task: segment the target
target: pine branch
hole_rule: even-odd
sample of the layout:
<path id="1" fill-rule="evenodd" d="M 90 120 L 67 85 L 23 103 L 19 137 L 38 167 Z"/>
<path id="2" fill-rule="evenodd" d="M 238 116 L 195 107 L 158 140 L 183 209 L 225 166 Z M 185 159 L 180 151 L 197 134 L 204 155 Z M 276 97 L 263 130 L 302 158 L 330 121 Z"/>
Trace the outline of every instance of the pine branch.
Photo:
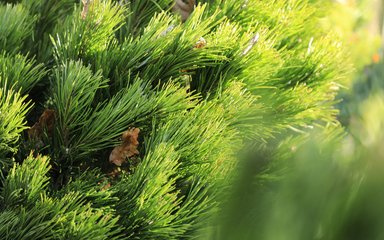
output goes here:
<path id="1" fill-rule="evenodd" d="M 181 76 L 190 75 L 189 73 L 198 68 L 204 67 L 211 64 L 214 60 L 222 60 L 225 58 L 220 55 L 220 46 L 211 45 L 204 48 L 197 48 L 196 45 L 201 38 L 209 33 L 220 22 L 215 22 L 215 15 L 207 19 L 202 19 L 205 9 L 203 6 L 195 9 L 190 21 L 182 25 L 175 23 L 175 19 L 165 13 L 156 15 L 148 24 L 141 36 L 128 38 L 120 45 L 111 44 L 110 48 L 107 53 L 99 55 L 95 60 L 96 64 L 95 67 L 104 69 L 103 73 L 115 82 L 121 82 L 125 80 L 127 76 L 135 76 L 139 75 L 143 80 L 153 82 L 156 86 L 158 82 L 166 83 L 171 78 L 179 81 Z"/>
<path id="2" fill-rule="evenodd" d="M 0 26 L 0 48 L 2 51 L 5 50 L 10 53 L 17 53 L 18 51 L 23 49 L 24 40 L 32 34 L 33 30 L 33 25 L 35 20 L 22 5 L 18 4 L 15 5 L 7 4 L 5 5 L 0 5 L 0 19 L 2 19 L 2 22 Z"/>
<path id="3" fill-rule="evenodd" d="M 47 196 L 47 187 L 49 179 L 47 175 L 50 168 L 48 158 L 44 157 L 33 158 L 31 154 L 21 165 L 16 164 L 8 175 L 0 192 L 1 199 L 2 217 L 0 221 L 7 221 L 0 228 L 0 236 L 4 239 L 37 239 L 41 238 L 46 239 L 87 239 L 91 238 L 100 239 L 121 239 L 119 234 L 120 230 L 116 226 L 117 218 L 112 218 L 111 212 L 106 208 L 101 207 L 97 209 L 92 208 L 90 204 L 85 203 L 83 193 L 71 192 L 59 198 L 51 198 Z"/>
<path id="4" fill-rule="evenodd" d="M 164 117 L 172 113 L 189 108 L 191 105 L 190 100 L 194 100 L 185 92 L 184 94 L 177 86 L 170 85 L 158 92 L 151 92 L 148 85 L 137 79 L 134 84 L 125 89 L 123 89 L 114 96 L 107 102 L 99 104 L 95 109 L 91 116 L 87 120 L 83 122 L 82 130 L 72 142 L 74 147 L 79 150 L 78 157 L 82 157 L 83 154 L 88 154 L 96 150 L 104 149 L 112 146 L 121 134 L 124 131 L 130 126 L 139 126 L 151 122 L 153 117 Z"/>
<path id="5" fill-rule="evenodd" d="M 2 113 L 0 116 L 0 134 L 1 142 L 0 147 L 1 151 L 0 152 L 3 158 L 10 152 L 16 152 L 17 150 L 16 143 L 18 142 L 21 132 L 26 129 L 25 116 L 31 107 L 29 103 L 24 103 L 26 97 L 21 97 L 20 93 L 10 90 L 0 89 L 0 112 Z"/>
<path id="6" fill-rule="evenodd" d="M 120 222 L 125 228 L 124 232 L 127 237 L 145 239 L 174 239 L 182 235 L 183 229 L 170 224 L 175 217 L 173 213 L 177 208 L 179 201 L 177 198 L 178 193 L 175 188 L 175 182 L 177 178 L 173 177 L 176 173 L 178 162 L 178 156 L 171 146 L 167 146 L 166 144 L 162 144 L 152 152 L 147 152 L 146 156 L 133 175 L 125 177 L 114 187 L 119 190 L 116 193 L 120 200 L 116 206 L 116 210 L 121 216 Z"/>
<path id="7" fill-rule="evenodd" d="M 4 52 L 0 56 L 0 87 L 2 88 L 20 90 L 22 94 L 28 93 L 36 84 L 38 84 L 47 73 L 47 72 L 42 64 L 37 64 L 35 59 L 31 59 L 27 56 L 20 55 L 16 55 L 12 56 Z"/>
<path id="8" fill-rule="evenodd" d="M 88 10 L 85 15 L 82 15 L 79 9 L 75 8 L 72 14 L 67 17 L 63 23 L 57 26 L 51 39 L 54 47 L 56 61 L 64 61 L 67 59 L 77 60 L 82 57 L 86 58 L 106 49 L 110 43 L 114 38 L 114 34 L 121 25 L 124 19 L 124 9 L 111 1 L 94 0 L 89 3 Z"/>
<path id="9" fill-rule="evenodd" d="M 60 138 L 59 143 L 67 147 L 73 140 L 71 137 L 81 130 L 84 125 L 84 123 L 90 116 L 92 108 L 91 107 L 94 101 L 96 94 L 101 88 L 105 88 L 107 81 L 103 79 L 100 73 L 93 74 L 91 70 L 83 66 L 81 62 L 75 62 L 71 61 L 60 66 L 54 70 L 54 76 L 52 82 L 53 89 L 52 89 L 54 101 L 53 106 L 57 115 L 57 129 L 60 134 Z"/>
<path id="10" fill-rule="evenodd" d="M 1 190 L 1 204 L 2 208 L 14 208 L 20 205 L 34 205 L 36 201 L 40 198 L 40 196 L 47 186 L 49 178 L 46 176 L 50 168 L 48 164 L 49 164 L 48 157 L 42 157 L 34 158 L 31 154 L 27 159 L 26 158 L 21 166 L 16 164 L 14 166 L 8 175 Z"/>
<path id="11" fill-rule="evenodd" d="M 122 42 L 126 38 L 132 36 L 136 36 L 140 34 L 143 28 L 145 28 L 155 14 L 163 11 L 169 9 L 172 4 L 173 4 L 173 0 L 162 0 L 158 1 L 146 0 L 141 1 L 127 0 L 122 1 L 122 3 L 127 9 L 126 19 L 124 24 L 118 33 L 118 39 Z"/>
<path id="12" fill-rule="evenodd" d="M 27 44 L 28 49 L 31 55 L 35 55 L 38 62 L 52 63 L 53 49 L 50 37 L 48 36 L 52 35 L 55 28 L 57 24 L 61 24 L 62 21 L 64 21 L 65 17 L 72 13 L 76 3 L 79 1 L 75 0 L 22 0 L 21 3 L 28 10 L 30 15 L 36 17 L 36 19 L 33 30 L 34 30 L 33 35 Z"/>

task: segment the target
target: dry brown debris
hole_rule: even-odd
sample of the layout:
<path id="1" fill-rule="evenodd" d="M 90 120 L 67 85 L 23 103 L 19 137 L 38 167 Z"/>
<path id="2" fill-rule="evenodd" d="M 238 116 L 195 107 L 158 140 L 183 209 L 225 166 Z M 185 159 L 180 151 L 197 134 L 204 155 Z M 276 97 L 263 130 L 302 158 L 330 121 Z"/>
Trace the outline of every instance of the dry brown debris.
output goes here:
<path id="1" fill-rule="evenodd" d="M 46 131 L 48 135 L 48 136 L 52 136 L 54 128 L 55 120 L 55 111 L 51 109 L 46 109 L 39 118 L 39 119 L 28 131 L 28 133 L 29 139 L 40 140 L 42 139 L 44 131 Z"/>
<path id="2" fill-rule="evenodd" d="M 132 128 L 125 131 L 122 135 L 122 144 L 114 148 L 109 157 L 109 161 L 117 166 L 121 166 L 122 164 L 126 162 L 127 158 L 129 158 L 139 154 L 139 152 L 137 148 L 139 144 L 138 138 L 140 130 L 139 128 Z"/>

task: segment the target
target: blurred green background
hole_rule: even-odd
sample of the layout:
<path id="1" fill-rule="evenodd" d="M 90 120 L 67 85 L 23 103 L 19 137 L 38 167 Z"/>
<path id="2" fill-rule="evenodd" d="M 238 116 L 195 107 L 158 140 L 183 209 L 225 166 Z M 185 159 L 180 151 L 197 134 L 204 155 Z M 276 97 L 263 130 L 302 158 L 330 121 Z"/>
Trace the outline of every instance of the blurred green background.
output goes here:
<path id="1" fill-rule="evenodd" d="M 377 240 L 384 239 L 384 107 L 383 12 L 384 0 L 339 0 L 333 2 L 332 12 L 323 19 L 322 23 L 325 28 L 336 29 L 337 35 L 343 40 L 351 61 L 354 66 L 354 71 L 350 73 L 350 82 L 339 92 L 338 101 L 340 127 L 330 127 L 320 132 L 316 131 L 304 136 L 286 136 L 279 139 L 277 144 L 254 149 L 243 156 L 244 162 L 239 167 L 239 174 L 236 178 L 233 189 L 227 189 L 231 200 L 223 204 L 221 215 L 214 219 L 217 227 L 207 232 L 205 239 L 221 239 L 304 240 L 314 239 L 355 240 Z"/>

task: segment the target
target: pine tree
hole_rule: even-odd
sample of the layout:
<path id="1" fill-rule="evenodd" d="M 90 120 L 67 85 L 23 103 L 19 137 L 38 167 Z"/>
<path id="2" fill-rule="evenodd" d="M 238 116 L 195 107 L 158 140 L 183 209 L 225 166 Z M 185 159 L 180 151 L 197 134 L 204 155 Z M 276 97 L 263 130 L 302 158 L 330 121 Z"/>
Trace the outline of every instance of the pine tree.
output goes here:
<path id="1" fill-rule="evenodd" d="M 184 23 L 177 14 L 171 12 L 173 0 L 142 1 L 84 0 L 2 0 L 0 7 L 0 88 L 1 146 L 0 233 L 1 239 L 186 239 L 198 237 L 220 205 L 222 193 L 226 191 L 242 150 L 251 143 L 259 146 L 272 141 L 281 134 L 300 134 L 313 127 L 322 128 L 337 124 L 334 98 L 349 68 L 339 41 L 329 32 L 322 28 L 319 20 L 329 8 L 330 2 L 307 0 L 248 1 L 228 0 L 201 1 Z"/>

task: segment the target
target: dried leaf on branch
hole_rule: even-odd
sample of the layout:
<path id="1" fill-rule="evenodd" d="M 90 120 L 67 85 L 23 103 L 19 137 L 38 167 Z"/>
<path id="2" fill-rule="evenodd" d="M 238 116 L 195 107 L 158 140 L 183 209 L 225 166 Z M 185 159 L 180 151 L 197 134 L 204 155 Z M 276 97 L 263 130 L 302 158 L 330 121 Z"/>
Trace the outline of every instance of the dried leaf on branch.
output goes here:
<path id="1" fill-rule="evenodd" d="M 52 136 L 53 131 L 55 122 L 55 111 L 51 109 L 46 109 L 39 118 L 39 119 L 28 131 L 29 140 L 30 139 L 41 140 L 43 136 L 44 131 L 46 131 L 48 135 L 48 136 Z"/>
<path id="2" fill-rule="evenodd" d="M 89 9 L 89 6 L 91 2 L 91 0 L 82 0 L 83 6 L 82 13 L 81 11 L 81 16 L 83 20 L 86 19 Z"/>
<path id="3" fill-rule="evenodd" d="M 173 7 L 173 11 L 180 14 L 181 16 L 182 21 L 185 22 L 191 14 L 195 8 L 196 2 L 195 0 L 175 0 L 175 3 Z"/>
<path id="4" fill-rule="evenodd" d="M 206 47 L 207 43 L 207 41 L 202 37 L 200 37 L 200 38 L 196 43 L 194 47 L 195 48 L 200 49 Z"/>
<path id="5" fill-rule="evenodd" d="M 122 164 L 126 162 L 127 158 L 129 158 L 139 154 L 139 151 L 137 150 L 138 144 L 139 146 L 138 138 L 140 130 L 139 128 L 131 128 L 133 129 L 129 129 L 122 134 L 122 144 L 118 146 L 115 147 L 111 153 L 109 159 L 109 161 L 117 166 L 121 166 Z"/>

